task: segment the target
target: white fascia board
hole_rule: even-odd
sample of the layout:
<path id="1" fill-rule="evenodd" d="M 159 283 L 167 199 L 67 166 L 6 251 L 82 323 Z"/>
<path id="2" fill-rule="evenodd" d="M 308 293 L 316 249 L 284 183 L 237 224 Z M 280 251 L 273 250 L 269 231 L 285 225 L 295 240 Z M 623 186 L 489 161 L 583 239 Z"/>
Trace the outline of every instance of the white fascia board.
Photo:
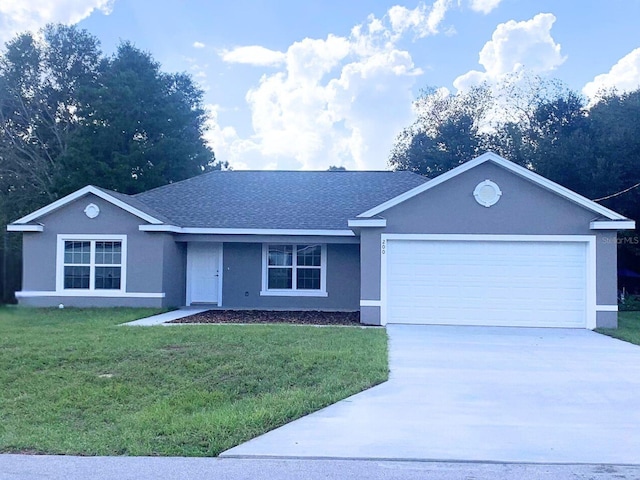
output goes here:
<path id="1" fill-rule="evenodd" d="M 43 232 L 44 228 L 43 225 L 32 225 L 34 224 L 22 225 L 11 224 L 7 225 L 7 232 Z"/>
<path id="2" fill-rule="evenodd" d="M 32 213 L 13 222 L 13 224 L 25 224 L 30 222 L 70 203 L 87 194 L 92 194 L 142 219 L 152 224 L 162 224 L 163 222 L 150 215 L 143 212 L 114 197 L 91 185 L 89 185 L 70 194 L 39 209 Z"/>
<path id="3" fill-rule="evenodd" d="M 184 227 L 180 227 L 173 225 L 140 225 L 138 230 L 148 232 L 166 232 L 188 234 L 232 235 L 274 235 L 297 236 L 355 236 L 352 230 L 325 230 L 269 229 L 253 229 L 231 228 Z"/>
<path id="4" fill-rule="evenodd" d="M 635 229 L 635 221 L 631 220 L 616 220 L 614 221 L 594 221 L 590 222 L 590 230 L 631 230 Z"/>
<path id="5" fill-rule="evenodd" d="M 386 227 L 386 219 L 382 218 L 382 219 L 356 218 L 358 219 L 352 219 L 348 220 L 348 227 Z"/>
<path id="6" fill-rule="evenodd" d="M 627 218 L 552 181 L 519 165 L 507 160 L 492 152 L 488 152 L 459 166 L 423 184 L 358 215 L 359 218 L 366 218 L 376 215 L 413 197 L 469 170 L 485 162 L 490 161 L 536 184 L 594 212 L 598 213 L 612 220 L 628 220 Z"/>
<path id="7" fill-rule="evenodd" d="M 139 231 L 148 232 L 163 232 L 178 233 L 182 233 L 182 227 L 180 227 L 173 225 L 161 224 L 163 225 L 139 225 Z"/>

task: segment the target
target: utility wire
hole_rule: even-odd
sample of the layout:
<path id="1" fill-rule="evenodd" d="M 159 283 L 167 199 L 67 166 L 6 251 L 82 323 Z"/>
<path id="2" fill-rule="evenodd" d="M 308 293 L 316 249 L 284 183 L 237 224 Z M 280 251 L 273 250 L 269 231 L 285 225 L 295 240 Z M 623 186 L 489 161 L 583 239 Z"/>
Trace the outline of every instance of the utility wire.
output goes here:
<path id="1" fill-rule="evenodd" d="M 616 197 L 625 193 L 631 190 L 640 186 L 640 182 L 626 189 L 616 193 L 603 197 L 592 200 L 596 202 L 597 202 L 615 197 Z"/>

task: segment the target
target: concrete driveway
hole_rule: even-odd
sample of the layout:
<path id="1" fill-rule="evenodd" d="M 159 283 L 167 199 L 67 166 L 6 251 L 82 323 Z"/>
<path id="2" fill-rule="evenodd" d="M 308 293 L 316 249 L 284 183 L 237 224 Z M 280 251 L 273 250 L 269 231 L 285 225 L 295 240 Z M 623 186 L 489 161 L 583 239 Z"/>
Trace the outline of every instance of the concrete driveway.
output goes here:
<path id="1" fill-rule="evenodd" d="M 225 457 L 311 457 L 515 462 L 640 464 L 640 348 L 587 330 L 392 325 L 387 328 L 390 339 L 390 380 L 225 452 Z"/>

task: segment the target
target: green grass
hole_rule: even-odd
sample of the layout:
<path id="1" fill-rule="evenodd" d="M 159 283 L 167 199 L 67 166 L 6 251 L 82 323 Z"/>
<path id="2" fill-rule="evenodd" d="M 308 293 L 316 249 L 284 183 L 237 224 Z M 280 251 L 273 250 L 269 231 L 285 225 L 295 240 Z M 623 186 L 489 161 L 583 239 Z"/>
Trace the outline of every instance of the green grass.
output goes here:
<path id="1" fill-rule="evenodd" d="M 347 327 L 318 328 L 309 326 L 273 325 L 225 325 L 158 327 L 122 327 L 117 324 L 154 313 L 140 309 L 33 309 L 0 307 L 0 452 L 19 452 L 86 455 L 164 455 L 211 456 L 287 422 L 387 379 L 387 348 L 385 330 Z"/>
<path id="2" fill-rule="evenodd" d="M 596 329 L 597 332 L 635 344 L 640 345 L 640 311 L 624 311 L 618 313 L 618 329 Z"/>

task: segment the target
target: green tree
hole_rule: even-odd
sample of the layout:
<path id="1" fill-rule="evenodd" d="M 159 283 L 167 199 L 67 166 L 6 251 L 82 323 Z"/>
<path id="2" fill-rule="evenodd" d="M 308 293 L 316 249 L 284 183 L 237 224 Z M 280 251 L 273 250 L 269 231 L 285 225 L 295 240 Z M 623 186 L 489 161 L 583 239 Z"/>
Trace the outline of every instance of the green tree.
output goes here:
<path id="1" fill-rule="evenodd" d="M 485 84 L 454 94 L 442 90 L 430 89 L 422 92 L 414 104 L 414 109 L 417 113 L 416 121 L 399 135 L 390 156 L 389 165 L 395 169 L 405 169 L 432 176 L 438 175 L 467 161 L 488 150 L 492 150 L 517 163 L 535 169 L 532 160 L 544 147 L 543 142 L 549 137 L 545 136 L 558 126 L 553 121 L 563 122 L 567 119 L 560 117 L 577 105 L 581 108 L 581 98 L 566 88 L 561 82 L 523 73 L 519 73 L 508 77 L 498 85 L 490 86 Z M 566 130 L 563 125 L 562 134 Z"/>
<path id="2" fill-rule="evenodd" d="M 0 194 L 5 197 L 2 203 L 11 213 L 0 219 L 14 218 L 83 186 L 88 182 L 126 193 L 134 193 L 190 177 L 221 166 L 203 139 L 207 117 L 202 102 L 203 91 L 185 73 L 164 73 L 151 55 L 124 41 L 112 57 L 106 58 L 100 53 L 98 40 L 87 32 L 72 26 L 51 25 L 42 30 L 42 35 L 22 34 L 7 43 L 5 52 L 0 55 Z"/>
<path id="3" fill-rule="evenodd" d="M 436 176 L 477 156 L 486 145 L 486 136 L 484 130 L 490 118 L 490 110 L 493 104 L 491 89 L 484 85 L 456 95 L 431 88 L 423 91 L 414 103 L 414 108 L 417 113 L 416 121 L 400 133 L 390 156 L 389 163 L 392 168 L 398 170 L 408 170 L 428 176 Z"/>
<path id="4" fill-rule="evenodd" d="M 0 194 L 9 196 L 3 203 L 13 210 L 12 215 L 17 215 L 56 198 L 55 177 L 61 166 L 59 160 L 68 150 L 71 139 L 80 127 L 85 117 L 91 114 L 86 95 L 95 87 L 100 61 L 100 53 L 97 40 L 86 32 L 60 25 L 46 27 L 42 32 L 42 40 L 37 40 L 32 34 L 24 33 L 6 44 L 6 51 L 0 58 Z"/>
<path id="5" fill-rule="evenodd" d="M 589 116 L 593 128 L 596 145 L 595 156 L 602 173 L 604 187 L 597 192 L 599 197 L 612 197 L 602 201 L 603 204 L 635 219 L 640 220 L 640 188 L 636 186 L 640 181 L 640 89 L 634 91 L 620 94 L 614 91 L 605 95 L 590 109 Z M 621 195 L 614 195 L 623 191 Z"/>
<path id="6" fill-rule="evenodd" d="M 141 51 L 127 41 L 119 46 L 116 54 L 102 63 L 100 80 L 92 101 L 93 115 L 90 121 L 85 123 L 80 134 L 75 137 L 72 147 L 63 159 L 65 177 L 60 182 L 67 191 L 83 186 L 89 176 L 99 179 L 97 183 L 101 186 L 126 193 L 135 193 L 168 183 L 185 179 L 221 166 L 215 159 L 213 151 L 203 142 L 206 116 L 202 103 L 202 90 L 196 86 L 188 75 L 182 73 L 170 74 L 162 72 L 159 65 L 148 53 Z"/>
<path id="7" fill-rule="evenodd" d="M 520 123 L 507 122 L 497 127 L 489 142 L 492 149 L 515 162 L 525 166 L 554 181 L 591 198 L 599 192 L 597 186 L 599 173 L 594 162 L 593 153 L 593 135 L 585 100 L 581 95 L 569 90 L 558 92 L 554 98 L 541 98 L 531 111 L 527 121 Z"/>

